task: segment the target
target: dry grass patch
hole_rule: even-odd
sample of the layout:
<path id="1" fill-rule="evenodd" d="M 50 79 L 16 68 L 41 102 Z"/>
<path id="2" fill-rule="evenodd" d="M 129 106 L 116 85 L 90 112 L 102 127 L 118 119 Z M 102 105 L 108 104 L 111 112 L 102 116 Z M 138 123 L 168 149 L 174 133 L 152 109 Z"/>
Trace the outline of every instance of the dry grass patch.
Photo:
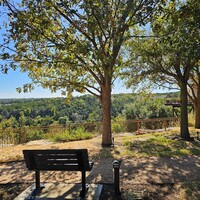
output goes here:
<path id="1" fill-rule="evenodd" d="M 182 141 L 178 134 L 174 135 L 174 131 L 169 131 L 171 132 L 159 133 L 155 133 L 146 135 L 146 134 L 141 137 L 135 136 L 130 137 L 126 137 L 125 136 L 123 145 L 125 146 L 127 150 L 126 152 L 129 156 L 144 157 L 154 156 L 158 157 L 163 156 L 171 156 L 169 157 L 177 156 L 198 155 L 200 155 L 200 142 L 196 139 L 192 142 Z"/>
<path id="2" fill-rule="evenodd" d="M 22 151 L 25 149 L 54 149 L 87 148 L 91 157 L 95 159 L 110 157 L 117 158 L 133 156 L 139 157 L 154 156 L 171 156 L 194 155 L 200 155 L 200 148 L 199 141 L 193 142 L 187 142 L 179 140 L 171 140 L 164 137 L 180 133 L 176 127 L 175 129 L 167 131 L 151 133 L 148 133 L 140 135 L 136 135 L 128 133 L 119 133 L 113 134 L 115 146 L 111 148 L 101 148 L 101 136 L 99 135 L 91 139 L 78 141 L 69 142 L 61 143 L 52 143 L 45 140 L 33 141 L 29 143 L 21 145 L 11 146 L 0 148 L 0 162 L 14 161 L 23 159 Z M 190 129 L 194 136 L 198 129 Z"/>

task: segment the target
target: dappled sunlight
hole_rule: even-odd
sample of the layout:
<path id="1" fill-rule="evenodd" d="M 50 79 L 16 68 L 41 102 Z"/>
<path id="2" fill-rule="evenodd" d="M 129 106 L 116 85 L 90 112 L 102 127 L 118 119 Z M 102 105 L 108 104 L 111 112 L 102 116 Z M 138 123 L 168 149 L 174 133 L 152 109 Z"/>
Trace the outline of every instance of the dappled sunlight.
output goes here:
<path id="1" fill-rule="evenodd" d="M 125 139 L 123 144 L 126 148 L 130 156 L 134 156 L 138 157 L 143 156 L 167 156 L 171 157 L 176 156 L 195 155 L 199 155 L 200 153 L 199 143 L 197 140 L 192 142 L 185 141 L 178 139 L 167 139 L 171 136 L 166 135 L 162 136 L 163 135 L 151 135 L 151 139 L 149 136 L 146 138 L 138 139 L 133 137 L 131 138 Z"/>
<path id="2" fill-rule="evenodd" d="M 148 159 L 142 158 L 136 158 L 124 160 L 122 165 L 122 169 L 123 173 L 122 174 L 125 178 L 124 180 L 130 181 L 136 183 L 141 183 L 145 184 L 153 182 L 160 183 L 173 183 L 178 181 L 199 179 L 200 177 L 199 170 L 200 158 L 197 156 L 188 156 L 186 157 L 177 158 L 179 157 L 170 158 L 162 157 L 163 158 L 155 157 L 149 157 Z"/>
<path id="3" fill-rule="evenodd" d="M 113 168 L 112 163 L 114 159 L 121 160 L 120 175 L 120 185 L 123 191 L 128 191 L 137 188 L 137 192 L 141 190 L 142 192 L 149 191 L 148 195 L 156 193 L 159 191 L 166 196 L 172 196 L 176 194 L 175 190 L 181 190 L 182 187 L 181 182 L 193 182 L 200 179 L 200 175 L 199 171 L 200 167 L 199 148 L 199 141 L 188 142 L 169 139 L 161 136 L 167 133 L 149 134 L 140 135 L 143 137 L 135 136 L 132 134 L 114 134 L 115 140 L 114 146 L 107 148 L 103 148 L 101 145 L 101 135 L 89 140 L 60 143 L 48 143 L 41 145 L 40 141 L 25 145 L 19 145 L 0 149 L 1 153 L 1 161 L 16 160 L 22 159 L 22 149 L 70 149 L 87 148 L 88 150 L 90 160 L 94 160 L 94 165 L 92 171 L 87 173 L 87 182 L 94 183 L 113 184 Z M 16 162 L 9 162 L 1 163 L 0 168 L 0 182 L 5 184 L 8 183 L 28 183 L 32 184 L 35 180 L 35 176 L 34 172 L 28 171 L 23 160 Z M 64 183 L 80 183 L 81 177 L 81 173 L 77 172 L 67 172 L 51 171 L 49 172 L 41 172 L 41 182 Z M 192 192 L 188 189 L 183 191 L 183 196 L 187 192 Z"/>

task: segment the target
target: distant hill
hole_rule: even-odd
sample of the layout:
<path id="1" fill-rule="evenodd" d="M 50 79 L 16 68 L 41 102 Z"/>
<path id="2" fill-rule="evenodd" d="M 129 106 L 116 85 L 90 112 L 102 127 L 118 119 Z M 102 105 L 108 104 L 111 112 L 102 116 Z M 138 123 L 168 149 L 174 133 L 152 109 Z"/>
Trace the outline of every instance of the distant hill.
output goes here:
<path id="1" fill-rule="evenodd" d="M 81 95 L 83 96 L 73 97 L 70 102 L 66 102 L 66 98 L 33 98 L 25 99 L 27 98 L 17 99 L 0 99 L 0 126 L 14 126 L 16 127 L 25 125 L 28 126 L 47 126 L 53 123 L 65 123 L 68 121 L 72 122 L 95 121 L 101 121 L 101 107 L 98 99 L 93 96 L 89 95 Z M 169 98 L 177 99 L 179 96 L 179 92 L 172 92 L 168 93 L 160 93 L 144 95 L 138 94 L 129 93 L 125 94 L 112 94 L 112 104 L 111 115 L 112 119 L 119 118 L 125 118 L 129 119 L 140 118 L 151 118 L 166 117 L 171 115 L 170 108 L 164 105 L 166 99 L 171 99 Z"/>
<path id="2" fill-rule="evenodd" d="M 56 97 L 58 98 L 52 97 L 54 98 L 5 98 L 1 99 L 0 97 L 0 104 L 11 104 L 15 103 L 30 102 L 34 101 L 39 102 L 45 99 L 49 99 L 53 100 L 60 99 L 67 99 L 64 97 Z M 157 98 L 179 98 L 180 92 L 169 92 L 167 93 L 153 93 L 152 96 L 155 96 Z M 133 95 L 137 95 L 137 92 L 136 94 L 134 93 L 121 93 L 117 94 L 113 94 L 111 95 L 115 97 L 120 96 L 122 96 L 129 97 Z M 82 95 L 78 97 L 75 96 L 75 97 L 72 98 L 80 98 L 86 96 L 91 96 L 89 95 Z"/>

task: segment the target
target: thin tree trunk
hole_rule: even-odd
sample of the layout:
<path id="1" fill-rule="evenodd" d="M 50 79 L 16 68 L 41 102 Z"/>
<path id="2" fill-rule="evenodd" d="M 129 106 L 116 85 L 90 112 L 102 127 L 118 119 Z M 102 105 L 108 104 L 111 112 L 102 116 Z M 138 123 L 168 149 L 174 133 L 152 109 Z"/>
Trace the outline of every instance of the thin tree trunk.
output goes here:
<path id="1" fill-rule="evenodd" d="M 194 106 L 195 114 L 195 128 L 198 128 L 199 130 L 200 126 L 200 104 Z"/>
<path id="2" fill-rule="evenodd" d="M 102 118 L 102 146 L 110 146 L 112 145 L 112 141 L 111 124 L 111 84 L 112 83 L 108 82 L 102 87 L 101 101 L 102 109 L 103 120 Z"/>
<path id="3" fill-rule="evenodd" d="M 197 100 L 195 106 L 195 128 L 200 128 L 200 79 L 199 82 L 197 89 Z"/>
<path id="4" fill-rule="evenodd" d="M 187 94 L 187 84 L 183 81 L 182 81 L 180 86 L 181 92 L 181 117 L 180 132 L 180 136 L 185 140 L 191 140 L 188 127 L 188 114 L 187 107 L 188 103 Z"/>

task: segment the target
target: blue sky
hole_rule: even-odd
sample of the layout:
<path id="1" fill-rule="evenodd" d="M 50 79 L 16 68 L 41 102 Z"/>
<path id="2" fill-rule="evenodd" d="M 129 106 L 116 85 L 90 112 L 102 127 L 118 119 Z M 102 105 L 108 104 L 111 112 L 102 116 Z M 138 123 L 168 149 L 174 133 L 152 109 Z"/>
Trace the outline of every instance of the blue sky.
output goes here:
<path id="1" fill-rule="evenodd" d="M 16 71 L 10 70 L 9 69 L 8 74 L 2 74 L 0 71 L 0 99 L 5 98 L 44 98 L 59 97 L 63 97 L 60 92 L 55 93 L 51 93 L 50 90 L 35 86 L 35 88 L 32 92 L 24 93 L 18 93 L 16 90 L 17 87 L 22 87 L 24 83 L 25 84 L 27 83 L 31 83 L 31 81 L 28 77 L 27 74 L 20 72 L 18 68 Z M 112 92 L 113 94 L 124 93 L 131 93 L 132 91 L 131 89 L 127 89 L 121 81 L 117 79 L 115 82 L 114 87 Z M 161 90 L 155 90 L 152 92 L 160 92 L 158 93 L 166 92 L 170 92 L 167 90 L 159 89 Z M 80 93 L 74 93 L 74 97 L 80 95 Z"/>
<path id="2" fill-rule="evenodd" d="M 49 89 L 44 89 L 41 87 L 35 87 L 35 88 L 32 92 L 26 93 L 21 93 L 19 94 L 16 90 L 17 87 L 22 87 L 24 83 L 25 84 L 27 83 L 31 83 L 31 81 L 25 73 L 21 73 L 19 69 L 15 71 L 11 70 L 8 71 L 8 74 L 2 74 L 0 71 L 0 99 L 3 98 L 40 98 L 59 97 L 63 97 L 60 92 L 55 93 L 51 93 Z M 126 88 L 118 79 L 115 83 L 115 86 L 112 93 L 127 93 L 131 92 L 131 89 L 126 89 Z M 6 15 L 3 9 L 4 8 L 0 8 L 0 28 L 1 26 L 0 32 L 0 36 L 6 31 L 2 24 L 6 17 Z M 2 41 L 2 37 L 0 37 L 0 44 Z M 74 95 L 81 95 L 78 93 L 74 93 Z M 0 59 L 0 65 L 2 61 Z"/>
<path id="3" fill-rule="evenodd" d="M 3 98 L 40 98 L 59 97 L 63 97 L 60 92 L 55 93 L 51 93 L 49 89 L 44 89 L 41 87 L 35 87 L 35 88 L 32 92 L 26 93 L 21 93 L 19 94 L 16 90 L 17 87 L 22 87 L 24 83 L 25 84 L 27 83 L 31 83 L 31 81 L 28 77 L 26 73 L 22 73 L 19 69 L 15 71 L 11 70 L 8 71 L 8 74 L 2 74 L 0 71 L 0 99 Z M 112 93 L 127 93 L 131 92 L 131 89 L 126 89 L 126 87 L 118 80 L 116 81 L 115 82 L 115 86 Z M 6 17 L 5 13 L 1 10 L 3 8 L 0 8 L 0 24 L 1 27 L 0 32 L 0 36 L 6 31 L 2 24 Z M 1 44 L 2 42 L 2 37 L 0 37 L 0 42 Z M 74 93 L 74 95 L 81 95 L 78 93 Z M 0 59 L 0 65 L 2 61 Z M 1 15 L 3 12 L 5 14 Z"/>
<path id="4" fill-rule="evenodd" d="M 63 97 L 60 93 L 60 92 L 55 93 L 51 93 L 50 90 L 46 89 L 44 89 L 41 87 L 35 87 L 35 88 L 32 92 L 26 93 L 18 93 L 16 90 L 17 87 L 20 87 L 27 83 L 31 83 L 31 81 L 25 73 L 22 73 L 18 70 L 14 71 L 9 69 L 8 74 L 2 74 L 0 71 L 0 98 L 40 98 L 59 97 Z M 115 83 L 115 86 L 112 93 L 131 93 L 131 89 L 126 89 L 126 88 L 121 81 L 117 80 Z M 81 94 L 75 93 L 73 94 L 75 95 L 79 95 Z"/>
<path id="5" fill-rule="evenodd" d="M 51 93 L 50 90 L 41 88 L 42 87 L 35 87 L 35 88 L 32 92 L 26 93 L 21 93 L 19 94 L 16 90 L 17 87 L 22 87 L 24 83 L 25 84 L 27 83 L 31 83 L 31 81 L 25 73 L 20 73 L 19 69 L 15 71 L 11 70 L 8 71 L 8 74 L 2 74 L 0 71 L 0 99 L 3 98 L 43 98 L 56 97 L 60 97 L 62 96 L 60 92 L 55 93 Z M 116 94 L 117 93 L 132 93 L 131 89 L 126 89 L 126 88 L 121 81 L 117 79 L 115 82 L 114 87 L 112 93 Z M 0 31 L 0 36 L 5 29 L 3 27 Z M 159 90 L 157 91 L 152 91 L 155 92 L 167 92 L 164 90 Z M 2 19 L 3 17 L 5 21 L 5 15 L 1 15 L 1 19 Z M 1 28 L 3 19 L 0 22 Z M 81 94 L 75 93 L 73 94 L 75 95 L 79 95 Z M 0 37 L 0 43 L 1 41 L 2 36 Z M 1 59 L 0 62 L 2 62 Z"/>
<path id="6" fill-rule="evenodd" d="M 58 94 L 50 94 L 52 93 L 48 90 L 44 90 L 44 89 L 40 87 L 36 87 L 34 91 L 27 93 L 18 93 L 16 90 L 17 87 L 20 87 L 27 83 L 31 83 L 31 81 L 26 74 L 19 72 L 19 70 L 14 71 L 9 69 L 8 74 L 4 74 L 0 73 L 0 98 L 36 98 L 51 97 L 55 97 L 60 96 L 58 92 Z"/>

